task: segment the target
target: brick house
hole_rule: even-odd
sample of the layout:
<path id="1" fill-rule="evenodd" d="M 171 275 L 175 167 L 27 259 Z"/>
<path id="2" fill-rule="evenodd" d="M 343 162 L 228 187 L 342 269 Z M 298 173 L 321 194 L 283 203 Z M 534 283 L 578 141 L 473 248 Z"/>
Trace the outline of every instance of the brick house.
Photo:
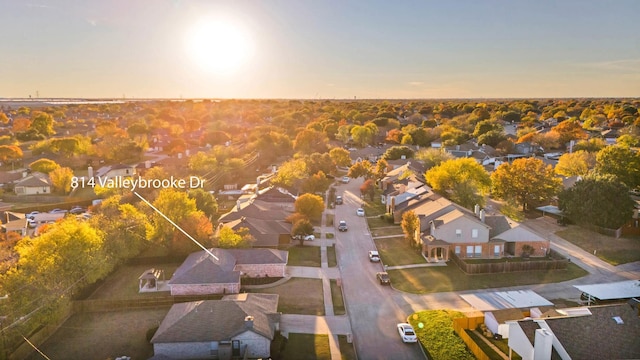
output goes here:
<path id="1" fill-rule="evenodd" d="M 228 294 L 239 293 L 241 276 L 256 277 L 284 277 L 289 252 L 272 249 L 221 249 L 215 248 L 210 250 L 218 259 L 214 258 L 204 250 L 190 254 L 175 272 L 168 283 L 170 287 L 172 295 L 195 295 Z"/>
<path id="2" fill-rule="evenodd" d="M 277 311 L 278 294 L 246 294 L 226 295 L 220 300 L 212 300 L 181 303 L 172 306 L 151 340 L 154 350 L 154 359 L 168 358 L 173 359 L 253 359 L 270 357 L 270 345 L 279 327 L 280 315 Z"/>

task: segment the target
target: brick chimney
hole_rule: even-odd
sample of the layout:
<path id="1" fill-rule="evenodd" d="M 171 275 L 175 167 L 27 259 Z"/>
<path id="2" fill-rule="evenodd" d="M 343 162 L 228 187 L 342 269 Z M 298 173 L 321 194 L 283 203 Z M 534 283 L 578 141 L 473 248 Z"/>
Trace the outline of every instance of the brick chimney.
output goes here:
<path id="1" fill-rule="evenodd" d="M 254 317 L 250 315 L 249 315 L 244 318 L 245 326 L 245 327 L 249 329 L 252 329 L 254 324 Z"/>

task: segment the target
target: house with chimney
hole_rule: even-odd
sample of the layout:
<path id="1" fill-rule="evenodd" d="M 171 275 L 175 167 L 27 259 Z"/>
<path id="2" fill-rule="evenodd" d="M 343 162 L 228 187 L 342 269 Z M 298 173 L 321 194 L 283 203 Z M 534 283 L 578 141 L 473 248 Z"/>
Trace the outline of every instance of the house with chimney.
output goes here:
<path id="1" fill-rule="evenodd" d="M 472 212 L 442 197 L 428 199 L 420 204 L 414 211 L 420 220 L 420 229 L 414 238 L 418 246 L 421 246 L 423 255 L 428 261 L 448 261 L 451 253 L 462 259 L 469 258 L 481 258 L 485 259 L 520 256 L 533 257 L 544 257 L 550 252 L 550 241 L 502 215 L 486 215 L 485 210 L 476 205 Z"/>
<path id="2" fill-rule="evenodd" d="M 15 183 L 14 187 L 14 191 L 16 195 L 34 195 L 51 194 L 52 187 L 52 183 L 48 175 L 41 173 L 37 172 L 33 172 L 31 175 L 27 176 L 20 180 Z"/>
<path id="3" fill-rule="evenodd" d="M 244 294 L 226 295 L 220 300 L 207 300 L 174 304 L 169 311 L 150 341 L 153 345 L 154 355 L 151 359 L 244 359 L 269 358 L 271 342 L 279 328 L 281 314 L 277 311 L 278 301 L 278 294 L 270 294 L 242 293 Z"/>
<path id="4" fill-rule="evenodd" d="M 563 309 L 558 310 L 539 317 L 532 317 L 528 319 L 515 321 L 507 321 L 509 334 L 508 339 L 508 346 L 525 360 L 546 360 L 557 359 L 561 360 L 580 359 L 640 359 L 640 320 L 637 303 L 631 302 L 613 305 Z"/>

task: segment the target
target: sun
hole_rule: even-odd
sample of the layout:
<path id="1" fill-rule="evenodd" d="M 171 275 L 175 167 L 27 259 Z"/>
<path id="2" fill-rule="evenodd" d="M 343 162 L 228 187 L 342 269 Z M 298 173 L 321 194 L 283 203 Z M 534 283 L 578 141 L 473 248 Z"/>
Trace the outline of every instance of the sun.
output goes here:
<path id="1" fill-rule="evenodd" d="M 193 25 L 187 33 L 186 42 L 188 56 L 203 70 L 210 73 L 221 75 L 231 75 L 235 73 L 244 65 L 249 61 L 253 53 L 253 45 L 250 37 L 247 31 L 240 23 L 227 19 L 202 18 Z"/>

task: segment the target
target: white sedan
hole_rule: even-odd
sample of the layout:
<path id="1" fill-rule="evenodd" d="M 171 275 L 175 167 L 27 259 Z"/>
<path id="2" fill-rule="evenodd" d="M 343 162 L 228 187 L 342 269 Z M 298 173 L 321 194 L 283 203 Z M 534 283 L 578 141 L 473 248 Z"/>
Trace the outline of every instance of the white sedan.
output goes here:
<path id="1" fill-rule="evenodd" d="M 364 209 L 362 208 L 358 208 L 356 212 L 357 216 L 364 217 L 365 215 Z"/>
<path id="2" fill-rule="evenodd" d="M 398 323 L 397 326 L 398 331 L 404 343 L 416 343 L 417 341 L 417 337 L 413 328 L 410 324 L 406 323 Z"/>

